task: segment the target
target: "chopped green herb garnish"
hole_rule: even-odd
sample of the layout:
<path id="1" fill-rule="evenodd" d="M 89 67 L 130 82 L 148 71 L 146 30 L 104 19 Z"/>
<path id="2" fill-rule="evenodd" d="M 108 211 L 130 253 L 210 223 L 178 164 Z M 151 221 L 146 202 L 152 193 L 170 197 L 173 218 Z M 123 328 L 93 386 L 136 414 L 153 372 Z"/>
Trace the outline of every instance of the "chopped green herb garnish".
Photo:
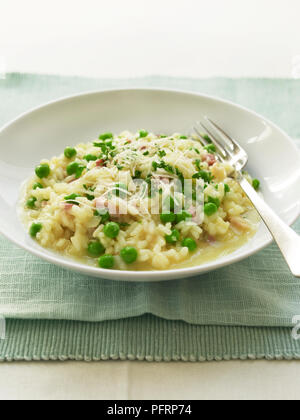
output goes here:
<path id="1" fill-rule="evenodd" d="M 163 204 L 163 211 L 169 211 L 174 212 L 175 208 L 175 201 L 173 197 L 171 196 L 167 196 L 164 201 Z"/>
<path id="2" fill-rule="evenodd" d="M 79 197 L 81 197 L 81 195 L 74 193 L 72 194 L 71 194 L 67 196 L 66 196 L 63 198 L 67 201 L 68 200 L 75 200 Z"/>
<path id="3" fill-rule="evenodd" d="M 194 175 L 193 174 L 193 179 L 202 179 L 206 182 L 210 183 L 212 181 L 213 177 L 211 173 L 202 170 L 200 171 Z"/>
<path id="4" fill-rule="evenodd" d="M 166 156 L 166 152 L 164 151 L 159 151 L 158 154 L 160 158 L 162 158 Z"/>
<path id="5" fill-rule="evenodd" d="M 101 134 L 99 137 L 99 139 L 104 141 L 110 139 L 114 138 L 113 137 L 113 134 L 111 133 L 103 133 L 105 134 Z"/>
<path id="6" fill-rule="evenodd" d="M 198 158 L 194 163 L 196 167 L 198 170 L 199 171 L 201 171 L 201 162 Z"/>
<path id="7" fill-rule="evenodd" d="M 119 223 L 120 227 L 128 227 L 131 225 L 128 223 L 123 222 L 125 223 Z"/>
<path id="8" fill-rule="evenodd" d="M 208 151 L 210 153 L 216 153 L 217 150 L 215 145 L 214 144 L 210 144 L 210 145 L 204 147 L 204 149 Z"/>
<path id="9" fill-rule="evenodd" d="M 83 158 L 89 162 L 92 161 L 96 161 L 98 159 L 97 156 L 90 154 L 87 155 Z"/>
<path id="10" fill-rule="evenodd" d="M 212 143 L 212 141 L 210 137 L 206 134 L 203 134 L 202 136 L 207 142 Z"/>
<path id="11" fill-rule="evenodd" d="M 224 184 L 224 190 L 225 194 L 230 192 L 230 188 L 228 184 Z"/>
<path id="12" fill-rule="evenodd" d="M 114 193 L 117 197 L 124 198 L 128 195 L 126 193 L 128 190 L 127 185 L 123 183 L 117 183 L 115 186 Z"/>
<path id="13" fill-rule="evenodd" d="M 38 182 L 39 183 L 35 183 L 33 186 L 33 190 L 39 189 L 43 189 L 44 188 L 42 184 Z"/>
<path id="14" fill-rule="evenodd" d="M 153 161 L 152 164 L 152 166 L 155 172 L 158 168 L 164 169 L 167 172 L 171 174 L 174 174 L 175 172 L 174 168 L 170 165 L 162 161 L 159 163 L 155 161 Z"/>

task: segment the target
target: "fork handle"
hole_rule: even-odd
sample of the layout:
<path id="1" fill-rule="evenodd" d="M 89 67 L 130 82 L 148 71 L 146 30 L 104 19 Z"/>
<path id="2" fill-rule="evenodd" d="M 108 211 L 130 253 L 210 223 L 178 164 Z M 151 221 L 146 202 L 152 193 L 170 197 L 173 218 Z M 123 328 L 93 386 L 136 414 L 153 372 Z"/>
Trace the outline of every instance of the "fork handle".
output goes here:
<path id="1" fill-rule="evenodd" d="M 295 277 L 300 277 L 300 236 L 282 221 L 280 217 L 270 208 L 249 183 L 244 176 L 240 173 L 237 179 L 246 194 L 256 209 L 275 240 L 292 272 Z"/>

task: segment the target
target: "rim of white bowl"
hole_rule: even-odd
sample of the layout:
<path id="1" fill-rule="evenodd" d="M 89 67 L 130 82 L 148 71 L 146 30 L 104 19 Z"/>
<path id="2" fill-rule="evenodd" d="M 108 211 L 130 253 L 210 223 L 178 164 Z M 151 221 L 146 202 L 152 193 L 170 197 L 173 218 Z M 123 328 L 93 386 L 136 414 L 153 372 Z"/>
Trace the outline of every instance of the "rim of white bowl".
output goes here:
<path id="1" fill-rule="evenodd" d="M 254 250 L 244 251 L 238 255 L 228 254 L 228 260 L 224 261 L 216 260 L 200 265 L 187 268 L 183 268 L 167 270 L 140 271 L 126 270 L 110 270 L 93 267 L 85 264 L 81 264 L 53 252 L 53 256 L 45 254 L 44 248 L 40 246 L 41 249 L 36 249 L 24 243 L 15 240 L 7 234 L 0 230 L 1 234 L 13 243 L 34 255 L 46 261 L 67 269 L 87 274 L 100 279 L 106 279 L 131 282 L 172 280 L 180 278 L 189 278 L 222 268 L 241 261 L 257 253 L 272 243 L 272 239 L 267 239 L 259 246 Z M 61 97 L 32 108 L 13 119 L 0 128 L 0 134 L 15 123 L 40 110 L 59 103 L 67 102 L 80 97 L 97 95 L 105 93 L 131 92 L 136 91 L 142 92 L 147 91 L 181 94 L 186 95 L 209 99 L 240 109 L 264 121 L 277 129 L 282 135 L 294 150 L 300 161 L 300 152 L 295 143 L 287 133 L 272 121 L 256 112 L 236 103 L 212 95 L 204 94 L 186 90 L 161 88 L 159 87 L 134 87 L 130 88 L 122 88 L 95 90 L 88 91 Z M 294 224 L 300 216 L 300 206 L 298 201 L 298 214 L 288 222 L 289 227 Z M 144 281 L 141 277 L 147 277 Z M 51 252 L 51 250 L 46 251 Z"/>

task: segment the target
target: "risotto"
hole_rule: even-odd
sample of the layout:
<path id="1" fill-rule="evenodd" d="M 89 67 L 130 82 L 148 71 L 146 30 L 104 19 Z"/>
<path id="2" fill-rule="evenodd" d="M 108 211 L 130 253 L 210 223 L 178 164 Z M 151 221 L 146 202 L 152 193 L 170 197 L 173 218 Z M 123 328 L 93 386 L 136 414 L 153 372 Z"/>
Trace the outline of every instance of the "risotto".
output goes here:
<path id="1" fill-rule="evenodd" d="M 253 209 L 250 202 L 234 178 L 234 171 L 232 167 L 219 161 L 213 144 L 204 147 L 198 138 L 176 134 L 169 136 L 151 134 L 143 130 L 135 134 L 124 132 L 117 136 L 110 133 L 101 134 L 94 142 L 80 144 L 75 147 L 67 147 L 61 155 L 50 160 L 43 160 L 23 188 L 21 200 L 22 218 L 32 238 L 44 247 L 104 269 L 135 270 L 163 270 L 199 264 L 234 250 L 246 242 L 257 230 L 257 219 L 252 217 Z M 260 182 L 248 177 L 250 181 L 257 190 Z"/>

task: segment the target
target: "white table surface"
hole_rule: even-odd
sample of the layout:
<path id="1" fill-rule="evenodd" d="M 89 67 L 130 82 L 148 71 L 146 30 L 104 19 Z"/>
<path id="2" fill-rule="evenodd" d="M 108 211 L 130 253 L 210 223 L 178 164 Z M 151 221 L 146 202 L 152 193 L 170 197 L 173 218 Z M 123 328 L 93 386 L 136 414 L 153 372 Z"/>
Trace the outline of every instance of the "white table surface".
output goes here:
<path id="1" fill-rule="evenodd" d="M 282 399 L 287 400 L 300 398 L 300 365 L 297 361 L 289 362 L 266 361 L 248 362 L 243 361 L 198 363 L 159 363 L 110 361 L 99 363 L 67 362 L 45 362 L 5 364 L 0 366 L 0 399 L 116 399 L 169 399 L 173 400 L 182 399 L 233 399 L 237 400 L 260 399 Z"/>
<path id="2" fill-rule="evenodd" d="M 0 74 L 7 71 L 34 72 L 81 75 L 95 77 L 134 77 L 156 74 L 189 77 L 225 76 L 230 77 L 300 77 L 300 0 L 147 0 L 43 0 L 2 0 L 0 18 Z M 242 361 L 195 364 L 185 363 L 168 363 L 126 362 L 110 361 L 90 364 L 79 362 L 58 363 L 54 362 L 0 364 L 0 399 L 229 399 L 300 399 L 300 362 Z"/>

